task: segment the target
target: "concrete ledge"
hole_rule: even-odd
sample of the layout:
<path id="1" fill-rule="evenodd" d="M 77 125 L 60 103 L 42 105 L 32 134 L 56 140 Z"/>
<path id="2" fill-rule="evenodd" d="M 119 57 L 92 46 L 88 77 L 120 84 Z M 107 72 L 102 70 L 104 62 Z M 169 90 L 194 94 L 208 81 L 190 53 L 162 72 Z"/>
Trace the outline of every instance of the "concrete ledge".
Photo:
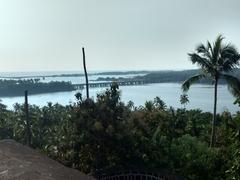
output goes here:
<path id="1" fill-rule="evenodd" d="M 18 143 L 13 140 L 2 140 L 0 143 L 0 179 L 7 180 L 47 180 L 93 180 L 94 178 L 86 175 L 74 169 L 66 167 L 42 154 L 36 150 L 32 149 L 28 147 Z"/>

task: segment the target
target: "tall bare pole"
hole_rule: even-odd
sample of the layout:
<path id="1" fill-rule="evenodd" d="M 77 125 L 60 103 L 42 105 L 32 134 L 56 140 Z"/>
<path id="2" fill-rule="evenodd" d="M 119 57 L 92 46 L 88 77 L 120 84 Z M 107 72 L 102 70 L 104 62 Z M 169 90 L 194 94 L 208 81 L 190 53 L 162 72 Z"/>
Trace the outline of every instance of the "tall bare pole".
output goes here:
<path id="1" fill-rule="evenodd" d="M 25 94 L 25 109 L 26 123 L 26 127 L 27 141 L 27 145 L 30 146 L 31 146 L 31 132 L 30 127 L 29 116 L 29 112 L 28 97 L 28 92 L 26 89 Z"/>
<path id="2" fill-rule="evenodd" d="M 85 76 L 86 82 L 86 94 L 88 100 L 89 98 L 89 89 L 88 76 L 86 66 L 85 54 L 84 47 L 82 48 L 83 58 L 83 63 Z"/>

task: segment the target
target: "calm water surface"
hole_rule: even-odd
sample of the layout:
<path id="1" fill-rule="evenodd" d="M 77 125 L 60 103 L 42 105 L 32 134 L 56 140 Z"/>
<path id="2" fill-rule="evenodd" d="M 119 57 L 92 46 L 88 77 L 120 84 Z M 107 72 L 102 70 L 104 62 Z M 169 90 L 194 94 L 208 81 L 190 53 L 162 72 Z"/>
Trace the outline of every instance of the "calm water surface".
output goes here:
<path id="1" fill-rule="evenodd" d="M 179 101 L 182 92 L 180 87 L 181 85 L 177 83 L 163 83 L 159 84 L 153 84 L 137 86 L 124 86 L 120 87 L 123 102 L 133 101 L 136 106 L 144 105 L 145 101 L 154 99 L 154 97 L 159 96 L 168 106 L 172 106 L 176 108 L 182 107 Z M 188 109 L 198 108 L 204 111 L 212 111 L 213 107 L 213 89 L 211 85 L 199 85 L 201 84 L 192 86 L 188 93 L 190 102 L 187 106 Z M 65 105 L 75 101 L 75 96 L 76 91 L 71 92 L 50 93 L 38 95 L 33 95 L 29 96 L 29 103 L 38 105 L 43 106 L 47 104 L 47 102 L 59 103 Z M 234 113 L 240 109 L 239 107 L 233 104 L 234 99 L 230 93 L 229 93 L 226 85 L 219 85 L 218 92 L 218 112 L 221 112 L 225 110 L 229 110 L 230 112 Z M 5 98 L 1 98 L 2 102 L 8 106 L 11 110 L 13 104 L 18 103 L 24 103 L 24 97 L 7 97 Z M 90 96 L 96 99 L 96 94 L 103 92 L 106 88 L 95 88 L 90 90 Z M 79 77 L 77 77 L 75 83 L 79 81 Z M 85 95 L 85 91 L 82 91 L 83 95 Z M 75 78 L 66 78 L 72 80 Z M 49 80 L 45 79 L 47 81 Z"/>

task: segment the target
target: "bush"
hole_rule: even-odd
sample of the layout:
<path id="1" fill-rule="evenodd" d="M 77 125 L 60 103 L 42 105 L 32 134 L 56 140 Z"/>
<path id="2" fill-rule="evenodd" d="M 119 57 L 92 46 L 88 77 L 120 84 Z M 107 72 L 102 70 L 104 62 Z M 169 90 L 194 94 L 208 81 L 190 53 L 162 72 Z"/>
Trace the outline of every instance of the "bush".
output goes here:
<path id="1" fill-rule="evenodd" d="M 173 141 L 171 147 L 171 155 L 173 163 L 173 167 L 176 172 L 185 176 L 191 179 L 197 180 L 198 179 L 215 179 L 215 177 L 220 177 L 221 171 L 221 158 L 219 153 L 217 149 L 210 149 L 207 144 L 199 141 L 196 137 L 192 137 L 189 135 L 185 135 L 181 137 L 174 140 Z"/>

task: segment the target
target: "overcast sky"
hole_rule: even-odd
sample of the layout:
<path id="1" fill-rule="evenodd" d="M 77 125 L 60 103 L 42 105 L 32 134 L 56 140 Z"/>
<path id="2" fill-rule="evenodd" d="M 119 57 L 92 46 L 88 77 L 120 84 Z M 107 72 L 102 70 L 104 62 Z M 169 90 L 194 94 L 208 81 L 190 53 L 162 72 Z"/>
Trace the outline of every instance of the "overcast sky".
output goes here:
<path id="1" fill-rule="evenodd" d="M 89 70 L 153 70 L 186 69 L 197 68 L 189 62 L 187 53 L 193 51 L 196 45 L 207 40 L 212 41 L 220 33 L 226 37 L 226 42 L 233 42 L 240 50 L 240 0 L 0 0 L 0 71 L 45 71 L 82 70 L 82 60 L 81 47 L 84 46 L 87 58 L 87 65 Z"/>

